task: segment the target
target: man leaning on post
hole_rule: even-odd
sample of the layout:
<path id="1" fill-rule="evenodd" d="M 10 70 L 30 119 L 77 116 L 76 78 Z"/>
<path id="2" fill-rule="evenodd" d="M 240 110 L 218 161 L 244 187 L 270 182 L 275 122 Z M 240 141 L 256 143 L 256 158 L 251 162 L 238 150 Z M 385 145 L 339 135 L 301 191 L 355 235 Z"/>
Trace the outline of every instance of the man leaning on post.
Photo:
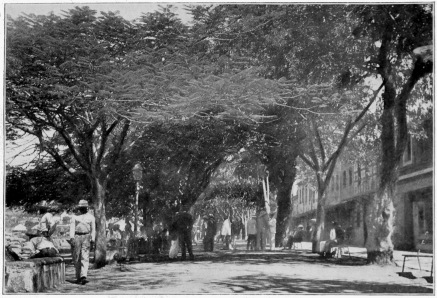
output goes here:
<path id="1" fill-rule="evenodd" d="M 88 213 L 88 202 L 85 200 L 80 200 L 78 205 L 76 208 L 79 214 L 72 216 L 70 227 L 70 243 L 72 247 L 72 255 L 75 268 L 77 283 L 83 285 L 87 283 L 87 275 L 89 264 L 89 257 L 90 249 L 94 247 L 95 235 L 96 235 L 95 220 L 94 216 Z"/>

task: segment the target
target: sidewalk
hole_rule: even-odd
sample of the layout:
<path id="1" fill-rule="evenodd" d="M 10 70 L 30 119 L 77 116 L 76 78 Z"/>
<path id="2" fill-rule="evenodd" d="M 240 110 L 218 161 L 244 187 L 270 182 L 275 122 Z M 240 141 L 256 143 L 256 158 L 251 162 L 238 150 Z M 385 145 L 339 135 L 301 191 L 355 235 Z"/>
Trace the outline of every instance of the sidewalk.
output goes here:
<path id="1" fill-rule="evenodd" d="M 432 261 L 433 263 L 433 258 L 420 258 L 420 266 L 417 258 L 411 257 L 406 259 L 405 264 L 405 271 L 422 271 L 423 276 L 430 275 Z M 418 252 L 410 251 L 405 251 L 395 250 L 393 253 L 393 257 L 395 265 L 400 268 L 402 272 L 402 268 L 404 259 L 403 254 L 415 254 Z M 360 258 L 367 259 L 367 252 L 366 248 L 350 246 L 349 248 L 351 256 Z M 307 251 L 311 251 L 312 247 L 311 242 L 302 242 L 302 248 L 298 248 L 297 251 L 302 250 Z M 348 257 L 347 249 L 343 253 L 343 257 Z M 432 254 L 426 253 L 421 252 L 420 255 L 427 255 L 432 256 Z"/>

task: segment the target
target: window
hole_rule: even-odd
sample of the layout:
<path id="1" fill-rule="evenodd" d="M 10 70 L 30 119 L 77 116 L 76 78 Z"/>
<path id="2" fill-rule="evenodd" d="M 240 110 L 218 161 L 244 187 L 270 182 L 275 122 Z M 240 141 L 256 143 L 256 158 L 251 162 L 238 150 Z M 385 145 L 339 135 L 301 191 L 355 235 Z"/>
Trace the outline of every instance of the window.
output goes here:
<path id="1" fill-rule="evenodd" d="M 361 184 L 361 168 L 360 164 L 357 164 L 357 183 L 359 187 Z"/>
<path id="2" fill-rule="evenodd" d="M 353 167 L 349 168 L 349 185 L 351 186 L 353 183 L 353 170 L 352 168 Z"/>
<path id="3" fill-rule="evenodd" d="M 339 185 L 340 183 L 338 174 L 337 173 L 336 177 L 335 181 L 336 179 L 336 189 L 338 192 L 339 188 Z"/>
<path id="4" fill-rule="evenodd" d="M 412 148 L 412 141 L 411 136 L 408 136 L 407 141 L 406 147 L 403 156 L 402 161 L 403 165 L 408 165 L 412 163 L 412 157 L 413 153 Z"/>
<path id="5" fill-rule="evenodd" d="M 345 171 L 343 171 L 343 187 L 346 188 L 347 184 L 347 172 Z"/>

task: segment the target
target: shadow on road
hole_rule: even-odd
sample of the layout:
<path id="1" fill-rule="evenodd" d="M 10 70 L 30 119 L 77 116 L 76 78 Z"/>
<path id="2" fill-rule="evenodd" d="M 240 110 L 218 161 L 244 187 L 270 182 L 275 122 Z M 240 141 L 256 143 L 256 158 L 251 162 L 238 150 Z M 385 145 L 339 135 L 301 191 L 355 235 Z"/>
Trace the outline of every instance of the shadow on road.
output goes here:
<path id="1" fill-rule="evenodd" d="M 418 286 L 411 286 L 399 284 L 376 283 L 360 282 L 351 287 L 351 281 L 333 280 L 326 280 L 322 279 L 312 280 L 296 278 L 289 278 L 266 276 L 258 276 L 248 275 L 246 276 L 240 276 L 224 282 L 216 283 L 231 289 L 236 293 L 251 292 L 288 293 L 341 293 L 345 294 L 364 293 L 432 293 L 432 289 Z"/>

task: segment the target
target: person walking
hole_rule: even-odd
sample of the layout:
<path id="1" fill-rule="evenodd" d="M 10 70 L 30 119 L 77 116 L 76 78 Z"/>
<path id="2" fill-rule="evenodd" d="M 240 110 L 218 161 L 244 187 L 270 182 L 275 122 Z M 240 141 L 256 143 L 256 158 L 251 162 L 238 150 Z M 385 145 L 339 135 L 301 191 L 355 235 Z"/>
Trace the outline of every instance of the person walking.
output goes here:
<path id="1" fill-rule="evenodd" d="M 256 216 L 254 215 L 248 220 L 247 225 L 247 231 L 248 235 L 247 242 L 247 250 L 254 250 L 256 246 L 257 237 L 256 239 L 257 231 L 257 225 Z"/>
<path id="2" fill-rule="evenodd" d="M 223 248 L 222 249 L 226 250 L 233 249 L 230 247 L 231 233 L 231 223 L 229 217 L 227 216 L 224 221 L 222 226 L 221 233 L 222 237 L 224 237 L 225 244 Z"/>
<path id="3" fill-rule="evenodd" d="M 192 215 L 185 210 L 186 207 L 181 210 L 181 211 L 176 213 L 172 226 L 172 231 L 175 231 L 177 233 L 182 253 L 181 260 L 186 260 L 186 250 L 188 250 L 190 260 L 194 260 L 194 256 L 193 252 L 192 247 L 191 233 L 193 225 L 193 219 Z"/>
<path id="4" fill-rule="evenodd" d="M 88 213 L 88 202 L 85 200 L 80 200 L 78 206 L 77 205 L 78 214 L 72 217 L 70 227 L 70 243 L 72 246 L 73 253 L 72 255 L 75 268 L 77 283 L 84 285 L 87 283 L 87 275 L 89 264 L 89 254 L 94 245 L 96 233 L 95 220 L 94 216 Z"/>

